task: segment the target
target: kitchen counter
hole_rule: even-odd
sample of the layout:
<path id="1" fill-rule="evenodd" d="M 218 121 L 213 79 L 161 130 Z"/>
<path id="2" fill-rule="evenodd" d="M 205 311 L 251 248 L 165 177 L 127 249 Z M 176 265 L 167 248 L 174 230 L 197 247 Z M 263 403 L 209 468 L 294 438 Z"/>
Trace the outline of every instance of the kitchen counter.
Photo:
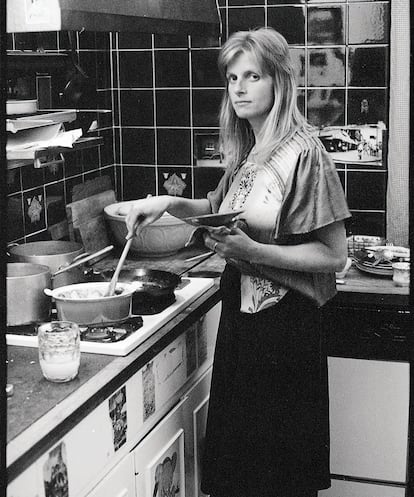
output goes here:
<path id="1" fill-rule="evenodd" d="M 8 346 L 8 382 L 14 384 L 14 395 L 8 399 L 8 440 L 7 455 L 10 475 L 14 476 L 39 457 L 46 443 L 50 446 L 80 421 L 87 413 L 93 409 L 118 385 L 145 364 L 149 354 L 159 350 L 174 336 L 182 332 L 212 307 L 220 300 L 218 285 L 219 277 L 225 265 L 225 261 L 215 254 L 207 258 L 187 261 L 187 259 L 204 252 L 200 249 L 189 249 L 172 256 L 158 259 L 142 258 L 130 253 L 125 265 L 126 270 L 139 267 L 171 271 L 184 276 L 216 277 L 215 285 L 183 311 L 125 357 L 121 357 L 82 353 L 79 375 L 75 380 L 66 384 L 53 384 L 43 378 L 38 361 L 37 348 Z M 408 307 L 408 289 L 395 287 L 390 278 L 379 278 L 361 272 L 352 267 L 344 279 L 345 284 L 338 286 L 338 295 L 334 298 L 340 302 L 369 303 L 380 307 L 386 305 Z M 97 269 L 109 269 L 115 266 L 119 255 L 118 251 L 95 265 Z"/>

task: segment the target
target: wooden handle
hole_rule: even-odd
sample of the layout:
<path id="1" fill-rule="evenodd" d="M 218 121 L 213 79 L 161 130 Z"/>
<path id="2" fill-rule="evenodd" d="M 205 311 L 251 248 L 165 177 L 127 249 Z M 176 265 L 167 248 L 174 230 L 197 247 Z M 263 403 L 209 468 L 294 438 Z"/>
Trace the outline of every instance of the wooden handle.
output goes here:
<path id="1" fill-rule="evenodd" d="M 111 279 L 106 296 L 110 296 L 114 295 L 116 284 L 118 280 L 119 274 L 125 261 L 126 257 L 128 253 L 133 240 L 133 238 L 129 238 L 131 239 L 128 239 L 125 245 L 117 265 L 114 273 Z"/>

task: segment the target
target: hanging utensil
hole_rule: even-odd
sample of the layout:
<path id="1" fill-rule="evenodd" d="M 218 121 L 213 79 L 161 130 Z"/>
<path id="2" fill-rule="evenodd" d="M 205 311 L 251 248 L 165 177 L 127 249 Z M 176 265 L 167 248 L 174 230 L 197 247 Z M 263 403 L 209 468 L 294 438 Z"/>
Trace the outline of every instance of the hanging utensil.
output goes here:
<path id="1" fill-rule="evenodd" d="M 110 245 L 106 247 L 96 252 L 95 252 L 75 261 L 67 266 L 61 268 L 52 274 L 52 278 L 60 274 L 79 266 L 88 261 L 105 254 L 111 251 L 114 247 L 113 245 Z"/>

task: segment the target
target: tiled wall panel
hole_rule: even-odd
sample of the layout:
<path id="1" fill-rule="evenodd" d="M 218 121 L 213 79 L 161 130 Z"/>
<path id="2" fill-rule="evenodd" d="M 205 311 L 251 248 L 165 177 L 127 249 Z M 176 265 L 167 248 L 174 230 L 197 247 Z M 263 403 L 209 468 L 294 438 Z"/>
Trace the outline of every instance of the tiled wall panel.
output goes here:
<path id="1" fill-rule="evenodd" d="M 275 27 L 288 39 L 295 64 L 298 86 L 298 104 L 310 121 L 317 126 L 341 125 L 387 122 L 388 108 L 390 2 L 382 0 L 219 0 L 220 11 L 223 22 L 223 38 L 206 40 L 180 35 L 174 36 L 139 33 L 82 33 L 77 36 L 80 60 L 96 78 L 100 105 L 113 111 L 111 120 L 99 130 L 106 142 L 94 152 L 67 154 L 65 166 L 55 171 L 35 172 L 31 167 L 9 172 L 9 230 L 9 240 L 28 240 L 35 236 L 44 237 L 48 225 L 63 216 L 60 200 L 70 202 L 71 187 L 95 175 L 110 174 L 119 199 L 131 199 L 159 193 L 171 193 L 188 197 L 202 197 L 214 187 L 223 172 L 217 147 L 218 115 L 223 86 L 216 64 L 220 44 L 235 30 L 252 28 L 263 25 Z M 386 168 L 382 165 L 361 165 L 338 163 L 337 168 L 354 217 L 347 227 L 352 233 L 384 234 L 385 218 Z M 41 40 L 44 50 L 59 53 L 68 45 L 65 33 L 48 33 L 40 36 L 35 34 L 16 34 L 8 36 L 8 50 L 31 49 Z M 44 211 L 37 222 L 28 221 L 27 209 L 35 197 Z M 366 99 L 368 107 L 360 105 Z"/>

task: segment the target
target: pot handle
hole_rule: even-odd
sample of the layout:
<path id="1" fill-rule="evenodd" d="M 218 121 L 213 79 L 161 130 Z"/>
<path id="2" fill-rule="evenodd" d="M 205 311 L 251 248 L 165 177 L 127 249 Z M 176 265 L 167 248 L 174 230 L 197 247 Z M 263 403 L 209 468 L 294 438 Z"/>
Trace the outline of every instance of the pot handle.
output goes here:
<path id="1" fill-rule="evenodd" d="M 7 244 L 7 249 L 17 246 L 19 246 L 19 244 L 14 242 Z M 6 251 L 6 255 L 9 257 L 11 256 L 10 252 Z"/>

